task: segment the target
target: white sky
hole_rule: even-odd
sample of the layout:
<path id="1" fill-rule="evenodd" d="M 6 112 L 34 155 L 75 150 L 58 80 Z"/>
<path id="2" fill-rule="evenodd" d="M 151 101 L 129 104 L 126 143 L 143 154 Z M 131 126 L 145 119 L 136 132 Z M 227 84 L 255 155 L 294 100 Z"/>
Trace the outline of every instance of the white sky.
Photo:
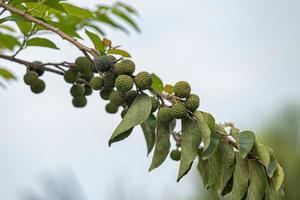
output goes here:
<path id="1" fill-rule="evenodd" d="M 167 83 L 174 83 L 179 80 L 188 80 L 193 87 L 194 92 L 200 94 L 202 110 L 211 112 L 219 122 L 233 121 L 242 129 L 256 129 L 265 119 L 288 102 L 299 102 L 300 97 L 299 60 L 300 33 L 299 24 L 300 2 L 296 0 L 251 0 L 213 1 L 197 0 L 181 1 L 177 0 L 151 1 L 129 0 L 127 2 L 138 9 L 142 17 L 139 21 L 143 33 L 128 36 L 120 32 L 108 31 L 109 37 L 116 44 L 120 44 L 131 53 L 140 71 L 145 70 L 156 73 Z M 70 97 L 68 92 L 69 88 L 60 77 L 50 74 L 43 77 L 47 82 L 47 90 L 41 95 L 33 95 L 21 81 L 11 83 L 7 90 L 0 90 L 1 117 L 0 122 L 0 199 L 11 200 L 20 199 L 20 193 L 25 189 L 29 189 L 38 184 L 41 177 L 47 173 L 58 173 L 64 170 L 74 170 L 89 199 L 109 199 L 116 190 L 113 185 L 117 182 L 125 182 L 126 189 L 140 198 L 144 193 L 149 200 L 166 199 L 183 196 L 190 193 L 195 173 L 191 173 L 178 184 L 176 182 L 178 164 L 169 160 L 158 169 L 150 173 L 147 172 L 151 159 L 146 157 L 146 149 L 141 131 L 138 127 L 130 138 L 109 148 L 107 142 L 112 132 L 120 119 L 118 115 L 109 115 L 104 112 L 104 103 L 95 92 L 90 98 L 88 106 L 84 109 L 79 110 L 72 107 Z M 39 59 L 45 61 L 53 60 L 57 61 L 72 60 L 81 54 L 69 44 L 58 39 L 56 43 L 64 52 L 45 49 L 34 48 L 21 54 L 20 57 L 34 60 Z M 24 68 L 1 60 L 1 65 L 9 68 L 22 79 Z M 94 0 L 85 0 L 86 4 L 90 6 L 99 1 Z M 80 5 L 81 0 L 72 0 Z"/>

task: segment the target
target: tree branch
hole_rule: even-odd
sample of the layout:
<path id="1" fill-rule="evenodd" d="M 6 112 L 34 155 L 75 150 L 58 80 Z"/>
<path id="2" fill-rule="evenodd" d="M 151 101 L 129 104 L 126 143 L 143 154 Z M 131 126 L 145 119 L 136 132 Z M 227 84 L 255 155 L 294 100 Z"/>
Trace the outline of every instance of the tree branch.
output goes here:
<path id="1" fill-rule="evenodd" d="M 99 57 L 99 55 L 98 53 L 95 49 L 91 48 L 90 48 L 79 42 L 74 38 L 65 33 L 58 28 L 50 25 L 45 22 L 34 17 L 27 13 L 26 11 L 20 10 L 7 4 L 2 0 L 0 0 L 0 7 L 1 7 L 13 13 L 21 16 L 27 20 L 43 27 L 48 30 L 53 32 L 60 36 L 61 38 L 68 41 L 74 45 L 85 54 L 86 54 L 86 52 L 90 53 L 93 57 Z"/>

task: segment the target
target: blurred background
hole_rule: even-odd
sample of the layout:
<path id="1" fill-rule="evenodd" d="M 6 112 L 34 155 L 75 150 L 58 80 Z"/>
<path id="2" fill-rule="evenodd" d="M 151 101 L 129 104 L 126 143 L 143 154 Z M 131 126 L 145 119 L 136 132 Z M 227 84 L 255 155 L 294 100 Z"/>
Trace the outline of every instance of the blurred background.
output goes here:
<path id="1" fill-rule="evenodd" d="M 173 84 L 179 80 L 188 80 L 193 87 L 194 92 L 200 94 L 202 110 L 211 112 L 219 122 L 234 122 L 241 130 L 248 129 L 254 130 L 264 142 L 273 148 L 286 173 L 286 199 L 291 200 L 298 199 L 300 192 L 297 184 L 300 177 L 300 77 L 300 58 L 300 2 L 296 0 L 257 0 L 247 1 L 243 0 L 223 1 L 192 0 L 184 1 L 175 0 L 153 1 L 125 0 L 139 11 L 141 17 L 136 19 L 142 30 L 141 35 L 133 32 L 129 35 L 109 29 L 107 34 L 114 44 L 119 44 L 130 52 L 140 71 L 145 70 L 156 73 L 167 83 Z M 2 65 L 12 70 L 19 80 L 9 84 L 6 90 L 0 88 L 0 199 L 9 200 L 57 200 L 136 199 L 153 200 L 164 199 L 201 200 L 212 199 L 203 187 L 199 176 L 196 170 L 186 176 L 180 183 L 176 183 L 178 164 L 169 159 L 158 169 L 148 173 L 151 156 L 146 157 L 146 147 L 141 130 L 136 129 L 128 139 L 109 148 L 107 142 L 112 132 L 120 120 L 120 116 L 107 114 L 104 110 L 105 104 L 95 92 L 88 100 L 89 104 L 85 109 L 76 109 L 72 106 L 68 85 L 64 84 L 64 80 L 52 74 L 47 74 L 43 77 L 47 82 L 47 89 L 42 95 L 33 95 L 22 82 L 22 77 L 25 71 L 24 67 L 0 60 Z M 54 50 L 35 48 L 22 52 L 19 57 L 31 60 L 53 61 L 74 60 L 81 53 L 63 40 L 57 39 L 56 43 L 64 53 Z M 86 0 L 84 5 L 91 8 L 100 1 Z M 81 0 L 70 0 L 78 5 L 83 5 Z M 106 0 L 108 4 L 114 1 Z"/>

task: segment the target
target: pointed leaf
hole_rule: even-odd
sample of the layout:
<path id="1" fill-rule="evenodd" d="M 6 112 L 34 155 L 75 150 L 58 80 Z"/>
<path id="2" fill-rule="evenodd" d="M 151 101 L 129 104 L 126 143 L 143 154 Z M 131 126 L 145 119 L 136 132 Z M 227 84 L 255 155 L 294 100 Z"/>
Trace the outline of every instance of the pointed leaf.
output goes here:
<path id="1" fill-rule="evenodd" d="M 255 136 L 253 132 L 249 131 L 244 131 L 238 134 L 237 144 L 238 142 L 239 151 L 242 157 L 245 158 L 251 150 L 254 144 L 255 140 Z"/>
<path id="2" fill-rule="evenodd" d="M 209 166 L 209 176 L 208 187 L 214 190 L 214 191 L 218 191 L 219 190 L 221 185 L 221 181 L 222 167 L 220 163 L 222 163 L 222 157 L 220 147 L 218 146 L 216 150 L 213 154 L 208 160 Z"/>
<path id="3" fill-rule="evenodd" d="M 267 173 L 270 178 L 273 177 L 274 172 L 277 170 L 279 164 L 278 163 L 273 153 L 273 150 L 269 147 L 267 146 L 269 153 L 270 157 L 270 161 L 268 167 L 266 169 Z"/>
<path id="4" fill-rule="evenodd" d="M 0 68 L 0 77 L 1 77 L 7 80 L 15 80 L 16 78 L 11 72 L 3 68 Z"/>
<path id="5" fill-rule="evenodd" d="M 213 155 L 217 148 L 219 144 L 219 141 L 216 135 L 214 134 L 216 133 L 213 133 L 210 138 L 210 142 L 208 148 L 207 147 L 206 152 L 205 150 L 202 157 L 203 159 L 207 159 L 209 158 Z"/>
<path id="6" fill-rule="evenodd" d="M 198 111 L 195 111 L 194 114 L 195 117 L 198 125 L 200 129 L 202 136 L 204 144 L 204 151 L 207 150 L 208 147 L 210 143 L 210 137 L 211 131 L 205 120 L 203 115 L 202 112 Z"/>
<path id="7" fill-rule="evenodd" d="M 156 119 L 154 115 L 153 114 L 149 116 L 149 117 L 146 121 L 141 124 L 141 127 L 143 131 L 145 138 L 147 146 L 147 153 L 149 154 L 152 150 L 154 146 L 155 142 L 155 137 L 156 123 Z"/>
<path id="8" fill-rule="evenodd" d="M 255 154 L 266 168 L 267 168 L 270 162 L 270 157 L 269 152 L 267 147 L 259 141 L 256 141 L 253 146 L 252 150 L 254 154 L 254 156 Z"/>
<path id="9" fill-rule="evenodd" d="M 249 166 L 250 182 L 248 191 L 247 200 L 256 200 L 263 199 L 266 189 L 267 183 L 267 179 L 263 166 L 256 160 L 248 160 Z"/>
<path id="10" fill-rule="evenodd" d="M 179 172 L 177 180 L 178 181 L 185 175 L 186 175 L 190 168 L 197 155 L 198 149 L 200 145 L 201 141 L 201 133 L 199 128 L 196 122 L 189 118 L 185 118 L 187 119 L 182 119 L 182 127 L 181 148 L 181 155 Z"/>
<path id="11" fill-rule="evenodd" d="M 157 91 L 159 92 L 163 92 L 164 89 L 162 80 L 155 74 L 153 72 L 151 75 L 152 81 L 152 85 L 151 87 Z"/>
<path id="12" fill-rule="evenodd" d="M 122 55 L 120 56 L 131 58 L 131 55 L 127 52 L 125 50 L 117 49 L 110 49 L 109 51 L 108 49 L 108 54 L 109 54 Z"/>
<path id="13" fill-rule="evenodd" d="M 127 113 L 121 122 L 117 127 L 111 137 L 109 142 L 109 146 L 113 143 L 115 138 L 120 137 L 120 135 L 127 131 L 128 130 L 146 121 L 150 114 L 152 106 L 151 99 L 148 95 L 142 94 L 138 95 L 129 109 Z"/>
<path id="14" fill-rule="evenodd" d="M 209 176 L 209 168 L 208 159 L 204 160 L 201 158 L 201 154 L 198 154 L 199 161 L 197 167 L 200 174 L 202 178 L 203 185 L 207 188 L 208 184 Z"/>
<path id="15" fill-rule="evenodd" d="M 265 200 L 282 200 L 286 197 L 285 196 L 284 192 L 282 188 L 277 192 L 276 191 L 275 185 L 272 179 L 271 178 L 268 182 L 268 183 L 266 191 Z"/>
<path id="16" fill-rule="evenodd" d="M 137 26 L 136 21 L 135 23 L 133 19 L 132 19 L 122 11 L 116 8 L 114 8 L 112 9 L 112 13 L 114 13 L 114 14 L 122 19 L 132 26 L 137 32 L 141 32 L 140 28 Z"/>
<path id="17" fill-rule="evenodd" d="M 165 124 L 158 122 L 157 127 L 155 142 L 155 147 L 151 165 L 150 166 L 149 171 L 150 171 L 158 167 L 164 162 L 168 155 L 170 150 L 171 145 L 170 140 L 170 124 Z"/>
<path id="18" fill-rule="evenodd" d="M 93 43 L 96 50 L 100 51 L 98 52 L 103 52 L 105 48 L 105 47 L 100 37 L 97 35 L 87 30 L 85 30 L 85 32 Z"/>
<path id="19" fill-rule="evenodd" d="M 236 163 L 233 181 L 232 200 L 238 200 L 242 199 L 246 192 L 248 188 L 249 175 L 248 166 L 248 162 L 239 155 L 241 154 L 236 154 Z"/>
<path id="20" fill-rule="evenodd" d="M 61 4 L 65 10 L 66 10 L 68 14 L 81 18 L 94 18 L 93 13 L 90 11 L 89 10 L 78 7 L 71 4 L 65 3 L 61 3 Z"/>
<path id="21" fill-rule="evenodd" d="M 278 163 L 278 167 L 273 176 L 273 180 L 275 187 L 276 191 L 277 191 L 282 187 L 284 179 L 284 172 L 281 166 Z"/>
<path id="22" fill-rule="evenodd" d="M 29 39 L 26 44 L 28 46 L 35 46 L 46 47 L 55 49 L 59 49 L 53 42 L 48 39 L 44 38 L 40 38 L 36 37 L 36 38 Z"/>

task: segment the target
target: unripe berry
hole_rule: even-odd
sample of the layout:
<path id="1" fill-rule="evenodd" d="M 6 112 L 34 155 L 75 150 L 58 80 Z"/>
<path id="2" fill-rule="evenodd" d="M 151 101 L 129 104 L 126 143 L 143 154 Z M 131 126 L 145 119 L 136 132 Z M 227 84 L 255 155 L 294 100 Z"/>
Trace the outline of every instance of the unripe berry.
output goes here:
<path id="1" fill-rule="evenodd" d="M 176 83 L 174 87 L 174 91 L 175 95 L 181 98 L 185 98 L 189 96 L 191 91 L 191 87 L 190 84 L 184 81 L 180 81 Z"/>
<path id="2" fill-rule="evenodd" d="M 199 96 L 195 94 L 191 94 L 186 100 L 185 103 L 185 107 L 192 112 L 194 112 L 197 108 L 198 110 L 198 108 L 200 104 L 200 100 Z"/>
<path id="3" fill-rule="evenodd" d="M 101 90 L 102 86 L 103 88 L 104 82 L 104 78 L 102 77 L 97 76 L 93 78 L 90 80 L 90 85 L 92 89 L 97 90 Z"/>
<path id="4" fill-rule="evenodd" d="M 152 83 L 152 79 L 151 75 L 147 72 L 141 72 L 137 74 L 134 80 L 135 83 L 137 87 L 141 90 L 145 90 L 151 88 Z"/>
<path id="5" fill-rule="evenodd" d="M 25 83 L 25 84 L 30 85 L 31 85 L 36 81 L 40 78 L 39 77 L 38 74 L 34 71 L 28 71 L 23 77 L 23 79 Z"/>
<path id="6" fill-rule="evenodd" d="M 68 83 L 73 83 L 77 80 L 78 76 L 78 72 L 77 71 L 73 69 L 71 69 L 67 70 L 64 74 L 64 80 Z"/>
<path id="7" fill-rule="evenodd" d="M 44 81 L 39 79 L 38 79 L 33 82 L 32 83 L 30 87 L 32 92 L 37 94 L 42 93 L 45 89 L 46 85 Z"/>
<path id="8" fill-rule="evenodd" d="M 106 112 L 109 113 L 113 114 L 118 112 L 118 106 L 112 103 L 108 103 L 105 108 Z"/>
<path id="9" fill-rule="evenodd" d="M 137 91 L 133 90 L 130 91 L 125 94 L 125 102 L 128 106 L 132 106 L 131 105 L 134 101 L 137 95 Z"/>
<path id="10" fill-rule="evenodd" d="M 170 158 L 175 161 L 179 161 L 181 157 L 181 152 L 178 150 L 172 150 L 170 154 Z"/>
<path id="11" fill-rule="evenodd" d="M 70 90 L 70 94 L 74 97 L 83 96 L 85 91 L 84 92 L 84 87 L 81 85 L 73 85 Z"/>
<path id="12" fill-rule="evenodd" d="M 114 72 L 110 71 L 106 72 L 106 73 L 104 77 L 104 87 L 107 88 L 114 88 L 115 84 L 115 79 L 116 81 L 117 76 Z"/>
<path id="13" fill-rule="evenodd" d="M 168 107 L 164 107 L 160 108 L 157 114 L 157 120 L 163 123 L 165 123 L 169 122 L 173 120 L 171 109 Z"/>
<path id="14" fill-rule="evenodd" d="M 115 69 L 117 74 L 121 75 L 123 74 L 132 75 L 134 73 L 135 69 L 135 63 L 132 61 L 128 59 L 125 59 L 121 61 L 120 62 L 115 64 Z"/>
<path id="15" fill-rule="evenodd" d="M 111 93 L 109 97 L 110 102 L 118 106 L 121 106 L 125 101 L 125 95 L 122 93 L 118 91 L 115 91 L 111 92 Z"/>
<path id="16" fill-rule="evenodd" d="M 76 96 L 78 97 L 74 97 L 72 100 L 72 103 L 74 107 L 79 108 L 85 107 L 87 103 L 87 98 L 84 96 Z"/>
<path id="17" fill-rule="evenodd" d="M 172 117 L 176 119 L 180 119 L 186 116 L 187 114 L 187 110 L 184 104 L 185 103 L 181 103 L 182 102 L 178 103 L 175 103 L 172 107 L 171 112 L 172 110 Z"/>
<path id="18" fill-rule="evenodd" d="M 31 65 L 28 69 L 31 71 L 35 71 L 38 75 L 38 76 L 42 76 L 44 74 L 45 70 L 43 67 L 33 67 Z M 37 65 L 39 65 L 44 64 L 42 62 L 38 61 L 34 61 L 33 63 Z"/>
<path id="19" fill-rule="evenodd" d="M 75 60 L 76 68 L 79 72 L 83 74 L 87 74 L 90 73 L 91 69 L 91 64 L 90 60 L 86 57 L 79 57 Z"/>
<path id="20" fill-rule="evenodd" d="M 128 108 L 124 108 L 126 109 L 123 109 L 121 113 L 121 117 L 124 118 L 127 113 L 129 109 Z"/>
<path id="21" fill-rule="evenodd" d="M 100 92 L 100 97 L 104 100 L 109 100 L 109 97 L 111 93 L 113 90 L 112 88 L 103 88 Z"/>
<path id="22" fill-rule="evenodd" d="M 133 81 L 131 77 L 127 75 L 121 75 L 119 76 L 118 76 L 115 82 L 115 86 L 119 92 L 125 93 L 129 91 L 133 88 Z"/>
<path id="23" fill-rule="evenodd" d="M 88 85 L 84 85 L 84 92 L 85 90 L 84 95 L 87 96 L 88 96 L 92 94 L 93 92 L 92 88 Z"/>
<path id="24" fill-rule="evenodd" d="M 158 109 L 159 103 L 158 99 L 155 97 L 151 97 L 152 107 L 151 111 L 152 113 L 156 111 Z"/>
<path id="25" fill-rule="evenodd" d="M 113 66 L 116 60 L 116 58 L 114 56 L 110 55 L 105 55 L 98 58 L 95 58 L 94 60 L 96 68 L 98 71 L 105 72 L 109 71 Z"/>

